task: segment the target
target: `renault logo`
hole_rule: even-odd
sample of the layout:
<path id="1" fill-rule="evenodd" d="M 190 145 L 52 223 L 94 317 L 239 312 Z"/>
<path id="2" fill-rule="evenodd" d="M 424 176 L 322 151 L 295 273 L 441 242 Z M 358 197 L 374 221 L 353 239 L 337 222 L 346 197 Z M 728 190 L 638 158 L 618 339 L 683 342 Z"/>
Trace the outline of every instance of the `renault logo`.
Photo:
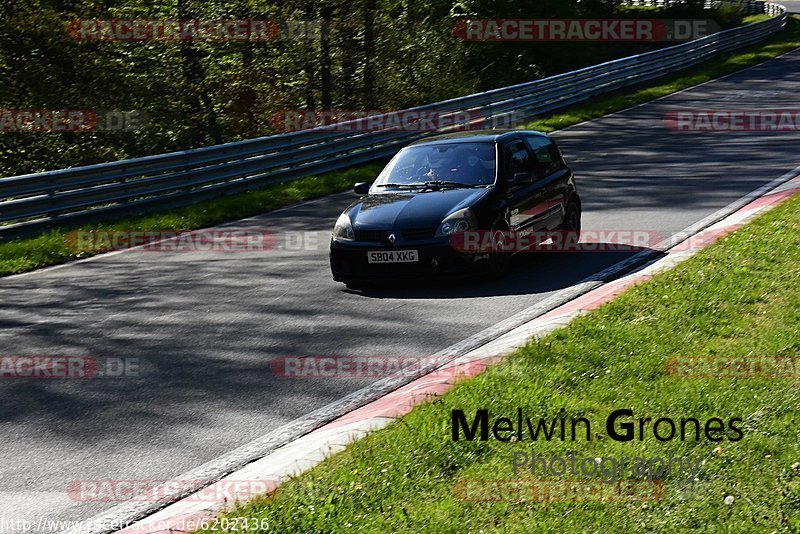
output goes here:
<path id="1" fill-rule="evenodd" d="M 395 243 L 396 239 L 396 237 L 394 233 L 390 233 L 392 234 L 389 234 L 388 239 L 389 243 L 393 245 Z"/>

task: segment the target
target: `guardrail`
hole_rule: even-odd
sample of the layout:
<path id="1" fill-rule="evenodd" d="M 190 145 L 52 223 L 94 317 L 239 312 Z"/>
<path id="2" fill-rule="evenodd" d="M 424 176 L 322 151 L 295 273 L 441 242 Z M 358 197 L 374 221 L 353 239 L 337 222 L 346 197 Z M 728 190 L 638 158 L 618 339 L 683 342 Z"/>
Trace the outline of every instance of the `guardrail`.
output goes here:
<path id="1" fill-rule="evenodd" d="M 760 13 L 772 15 L 778 15 L 782 13 L 780 10 L 781 6 L 778 4 L 769 3 L 762 0 L 704 0 L 704 7 L 709 8 L 725 4 L 740 6 L 743 9 L 748 13 L 753 14 L 758 14 Z M 686 0 L 626 0 L 625 4 L 637 6 L 660 7 L 669 7 L 677 5 L 684 4 Z"/>
<path id="2" fill-rule="evenodd" d="M 38 232 L 43 228 L 94 220 L 122 214 L 184 205 L 215 197 L 253 189 L 310 175 L 331 171 L 390 156 L 407 143 L 435 132 L 412 132 L 389 128 L 352 132 L 346 125 L 358 122 L 347 123 L 191 150 L 94 165 L 0 179 L 0 239 Z M 752 44 L 781 29 L 786 23 L 786 9 L 779 5 L 759 2 L 760 12 L 778 13 L 773 19 L 728 30 L 700 39 L 642 54 L 616 60 L 551 77 L 408 109 L 401 112 L 424 111 L 446 115 L 469 111 L 479 116 L 479 120 L 494 120 L 514 114 L 521 118 L 552 111 L 624 87 L 634 85 L 701 62 L 717 54 Z"/>

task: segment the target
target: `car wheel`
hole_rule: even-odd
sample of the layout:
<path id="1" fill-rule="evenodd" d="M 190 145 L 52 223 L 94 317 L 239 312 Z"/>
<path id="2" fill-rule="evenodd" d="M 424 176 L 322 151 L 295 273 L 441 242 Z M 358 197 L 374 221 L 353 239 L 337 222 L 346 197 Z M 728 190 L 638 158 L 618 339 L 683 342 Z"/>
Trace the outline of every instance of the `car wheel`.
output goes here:
<path id="1" fill-rule="evenodd" d="M 504 242 L 506 231 L 500 228 L 496 228 L 492 230 L 492 250 L 489 257 L 489 269 L 492 277 L 499 278 L 506 276 L 510 268 L 511 255 L 502 244 Z"/>
<path id="2" fill-rule="evenodd" d="M 581 211 L 580 204 L 575 199 L 571 199 L 567 206 L 564 224 L 564 229 L 567 235 L 568 242 L 573 242 L 577 243 L 580 237 L 581 229 Z"/>

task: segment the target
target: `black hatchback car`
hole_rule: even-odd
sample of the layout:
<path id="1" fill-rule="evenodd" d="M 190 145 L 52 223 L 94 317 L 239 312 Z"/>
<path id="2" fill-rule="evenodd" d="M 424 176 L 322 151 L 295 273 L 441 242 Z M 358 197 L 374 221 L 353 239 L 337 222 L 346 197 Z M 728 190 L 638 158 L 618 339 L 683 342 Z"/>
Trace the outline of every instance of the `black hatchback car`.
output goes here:
<path id="1" fill-rule="evenodd" d="M 373 183 L 357 183 L 353 191 L 363 196 L 344 211 L 335 224 L 330 246 L 330 263 L 334 280 L 351 285 L 382 279 L 446 277 L 479 271 L 501 276 L 506 270 L 512 250 L 496 246 L 473 251 L 454 245 L 460 234 L 478 231 L 500 236 L 523 231 L 542 232 L 559 230 L 580 233 L 581 202 L 577 192 L 574 177 L 553 140 L 544 133 L 520 130 L 493 131 L 448 134 L 424 139 L 406 146 L 391 160 Z"/>

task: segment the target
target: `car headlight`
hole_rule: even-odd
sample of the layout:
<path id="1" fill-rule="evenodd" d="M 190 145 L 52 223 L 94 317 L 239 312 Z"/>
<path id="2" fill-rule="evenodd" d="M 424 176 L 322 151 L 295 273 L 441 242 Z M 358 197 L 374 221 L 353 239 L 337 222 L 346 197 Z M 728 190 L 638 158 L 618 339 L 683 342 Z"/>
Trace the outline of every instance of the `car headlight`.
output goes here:
<path id="1" fill-rule="evenodd" d="M 344 240 L 354 240 L 355 236 L 349 216 L 344 212 L 338 219 L 334 227 L 333 234 L 333 238 Z"/>
<path id="2" fill-rule="evenodd" d="M 448 236 L 456 233 L 463 232 L 476 228 L 477 225 L 475 217 L 472 211 L 468 207 L 455 212 L 444 219 L 437 230 L 436 235 L 438 237 Z"/>

